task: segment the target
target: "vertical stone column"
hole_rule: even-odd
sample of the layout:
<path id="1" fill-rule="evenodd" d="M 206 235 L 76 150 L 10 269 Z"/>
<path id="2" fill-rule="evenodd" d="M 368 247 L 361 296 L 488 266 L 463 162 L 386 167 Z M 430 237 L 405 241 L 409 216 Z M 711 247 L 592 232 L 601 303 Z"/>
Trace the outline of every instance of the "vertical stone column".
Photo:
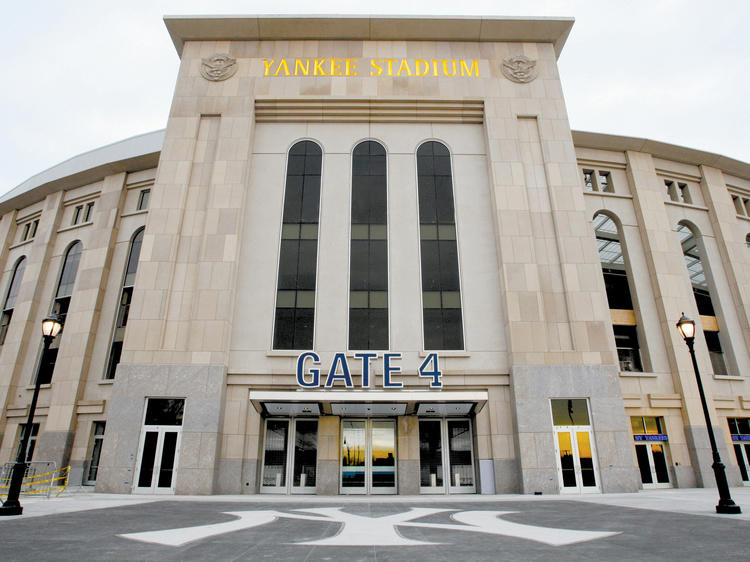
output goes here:
<path id="1" fill-rule="evenodd" d="M 500 78 L 498 93 L 485 100 L 485 128 L 502 288 L 506 313 L 506 329 L 511 366 L 510 385 L 517 432 L 515 452 L 520 472 L 519 489 L 524 493 L 557 492 L 558 484 L 550 404 L 550 398 L 583 397 L 589 401 L 603 491 L 626 491 L 638 489 L 638 474 L 631 451 L 620 448 L 630 434 L 617 375 L 617 359 L 598 253 L 585 202 L 557 70 L 556 60 L 551 45 L 525 45 L 513 46 L 512 54 L 522 54 L 537 60 L 538 78 L 529 84 L 515 84 Z M 496 487 L 508 487 L 510 480 L 496 478 Z"/>
<path id="2" fill-rule="evenodd" d="M 321 416 L 319 420 L 318 433 L 318 458 L 317 495 L 337 495 L 339 491 L 340 457 L 340 416 Z"/>
<path id="3" fill-rule="evenodd" d="M 682 413 L 688 448 L 693 467 L 675 466 L 675 475 L 679 486 L 689 486 L 696 482 L 700 486 L 711 486 L 714 481 L 711 465 L 711 454 L 702 410 L 689 352 L 675 325 L 683 311 L 694 319 L 698 318 L 697 309 L 682 255 L 682 249 L 665 207 L 664 186 L 657 176 L 653 160 L 650 154 L 626 151 L 626 169 L 632 189 L 634 210 L 641 229 L 641 236 L 650 278 L 675 389 L 682 397 Z M 710 362 L 704 346 L 696 346 L 696 354 L 701 374 L 711 373 Z M 700 339 L 701 326 L 697 321 L 696 328 Z"/>
<path id="4" fill-rule="evenodd" d="M 398 494 L 414 495 L 419 494 L 420 481 L 419 430 L 418 418 L 414 416 L 399 416 L 397 422 L 397 434 Z"/>
<path id="5" fill-rule="evenodd" d="M 9 406 L 25 407 L 31 401 L 32 391 L 29 386 L 34 384 L 38 355 L 41 348 L 41 321 L 47 314 L 52 295 L 43 294 L 54 249 L 54 240 L 56 236 L 62 211 L 63 191 L 50 194 L 45 200 L 36 235 L 26 253 L 27 261 L 24 276 L 14 310 L 13 318 L 9 328 L 0 358 L 0 400 L 6 412 Z M 15 451 L 14 437 L 7 435 L 3 447 L 5 458 L 10 460 Z M 49 398 L 49 389 L 42 389 L 38 410 L 42 411 Z"/>
<path id="6" fill-rule="evenodd" d="M 81 398 L 90 367 L 90 360 L 94 343 L 98 334 L 97 329 L 102 300 L 110 271 L 111 260 L 118 234 L 119 218 L 124 195 L 125 173 L 105 177 L 99 197 L 94 204 L 91 231 L 87 232 L 70 307 L 67 315 L 51 385 L 51 393 L 46 424 L 38 438 L 35 455 L 40 459 L 56 461 L 59 466 L 65 466 L 68 462 L 75 432 L 77 401 Z M 92 376 L 104 376 L 101 371 Z"/>

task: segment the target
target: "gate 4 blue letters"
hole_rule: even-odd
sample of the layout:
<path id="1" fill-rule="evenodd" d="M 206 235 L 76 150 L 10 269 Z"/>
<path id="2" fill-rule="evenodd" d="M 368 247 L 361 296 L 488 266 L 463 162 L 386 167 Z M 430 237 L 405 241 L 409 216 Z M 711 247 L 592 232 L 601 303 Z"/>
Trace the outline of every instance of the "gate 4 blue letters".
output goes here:
<path id="1" fill-rule="evenodd" d="M 297 359 L 296 376 L 298 385 L 304 388 L 317 388 L 321 386 L 321 369 L 315 366 L 320 365 L 320 356 L 313 351 L 300 354 Z M 347 358 L 345 353 L 339 352 L 334 354 L 323 388 L 333 388 L 339 380 L 345 388 L 355 388 Z M 389 389 L 403 388 L 403 382 L 394 380 L 393 376 L 401 372 L 401 367 L 395 363 L 402 358 L 402 353 L 383 353 L 383 360 L 382 387 Z M 432 379 L 430 383 L 430 388 L 442 388 L 441 373 L 439 367 L 437 354 L 429 353 L 418 369 L 418 376 Z M 372 375 L 371 361 L 380 358 L 380 353 L 354 353 L 353 358 L 361 363 L 361 387 L 366 388 L 370 387 Z M 314 366 L 307 366 L 308 360 Z"/>

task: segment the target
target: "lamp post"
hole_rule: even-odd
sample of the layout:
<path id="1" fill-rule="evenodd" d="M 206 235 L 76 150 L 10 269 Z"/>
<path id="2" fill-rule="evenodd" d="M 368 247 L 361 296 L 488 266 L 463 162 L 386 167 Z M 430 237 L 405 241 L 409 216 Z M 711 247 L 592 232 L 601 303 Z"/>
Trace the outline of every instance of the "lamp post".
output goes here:
<path id="1" fill-rule="evenodd" d="M 19 498 L 21 488 L 26 469 L 26 453 L 32 430 L 32 425 L 41 384 L 40 374 L 45 357 L 52 342 L 62 328 L 62 324 L 58 315 L 52 314 L 42 321 L 43 350 L 36 377 L 35 386 L 23 437 L 20 444 L 17 458 L 12 470 L 9 489 L 6 500 L 0 508 L 0 516 L 21 515 L 23 511 Z"/>
<path id="2" fill-rule="evenodd" d="M 695 322 L 683 314 L 676 325 L 687 345 L 690 353 L 706 423 L 713 457 L 712 467 L 715 477 L 720 498 L 716 508 L 716 513 L 731 514 L 741 514 L 740 506 L 736 505 L 731 497 L 725 471 L 725 466 L 721 461 L 717 447 L 709 412 L 694 351 Z"/>

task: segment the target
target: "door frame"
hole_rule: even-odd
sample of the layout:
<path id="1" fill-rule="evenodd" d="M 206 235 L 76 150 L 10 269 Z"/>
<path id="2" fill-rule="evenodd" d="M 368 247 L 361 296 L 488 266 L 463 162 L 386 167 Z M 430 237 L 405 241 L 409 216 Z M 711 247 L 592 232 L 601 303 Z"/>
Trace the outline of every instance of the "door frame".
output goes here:
<path id="1" fill-rule="evenodd" d="M 269 417 L 264 420 L 263 429 L 263 439 L 261 452 L 259 492 L 265 494 L 295 495 L 316 494 L 317 490 L 317 483 L 319 472 L 319 442 L 316 438 L 316 486 L 294 486 L 294 463 L 296 431 L 297 421 L 316 421 L 318 425 L 317 431 L 319 436 L 320 420 L 316 417 Z M 263 475 L 265 468 L 265 459 L 267 431 L 267 423 L 270 421 L 287 421 L 285 473 L 285 486 L 263 486 Z"/>
<path id="2" fill-rule="evenodd" d="M 640 483 L 644 489 L 656 489 L 673 488 L 670 472 L 671 465 L 669 452 L 668 441 L 651 442 L 647 441 L 639 441 L 634 443 L 634 447 L 642 446 L 646 446 L 646 448 L 652 480 L 652 483 Z M 654 460 L 653 456 L 652 445 L 661 445 L 664 449 L 665 460 L 667 467 L 667 473 L 668 481 L 664 483 L 658 482 Z"/>
<path id="3" fill-rule="evenodd" d="M 553 426 L 554 444 L 555 450 L 559 490 L 560 494 L 576 494 L 601 493 L 601 482 L 593 430 L 591 425 Z M 559 441 L 558 435 L 561 433 L 569 433 L 571 436 L 571 443 L 576 481 L 576 487 L 564 486 L 563 479 Z M 577 435 L 579 432 L 586 432 L 589 436 L 589 442 L 591 450 L 592 462 L 596 484 L 595 486 L 583 486 Z"/>
<path id="4" fill-rule="evenodd" d="M 173 495 L 175 491 L 177 470 L 179 461 L 182 431 L 182 425 L 142 425 L 136 468 L 133 480 L 133 488 L 132 490 L 134 494 L 158 494 Z M 164 437 L 166 433 L 171 431 L 177 433 L 171 483 L 169 488 L 157 486 L 159 471 L 161 467 L 161 459 L 163 452 Z M 157 432 L 157 441 L 155 451 L 155 460 L 152 472 L 152 483 L 150 487 L 139 487 L 138 484 L 143 458 L 143 449 L 145 444 L 146 436 L 149 432 Z"/>
<path id="5" fill-rule="evenodd" d="M 441 456 L 443 476 L 443 486 L 421 486 L 421 473 L 420 475 L 420 494 L 476 494 L 476 480 L 477 480 L 474 449 L 474 437 L 473 426 L 471 418 L 465 417 L 446 418 L 428 417 L 420 417 L 418 420 L 418 429 L 420 422 L 425 421 L 439 422 L 441 441 Z M 469 424 L 469 429 L 471 433 L 470 446 L 471 463 L 473 475 L 473 485 L 469 487 L 454 486 L 450 484 L 451 480 L 450 455 L 448 430 L 448 423 L 451 421 L 467 421 Z M 421 472 L 421 455 L 420 457 L 420 474 Z M 418 435 L 418 439 L 421 439 L 421 435 Z"/>
<path id="6" fill-rule="evenodd" d="M 339 493 L 343 495 L 394 495 L 398 493 L 398 457 L 397 448 L 398 444 L 397 427 L 397 420 L 392 418 L 377 418 L 341 418 L 341 427 L 339 443 Z M 361 488 L 344 487 L 343 482 L 343 455 L 342 455 L 344 432 L 343 426 L 344 422 L 364 422 L 365 426 L 365 463 L 364 467 L 365 479 L 365 485 Z M 372 463 L 372 424 L 375 422 L 382 422 L 387 421 L 392 425 L 393 431 L 394 483 L 393 487 L 387 487 L 373 488 L 372 483 L 373 466 Z"/>

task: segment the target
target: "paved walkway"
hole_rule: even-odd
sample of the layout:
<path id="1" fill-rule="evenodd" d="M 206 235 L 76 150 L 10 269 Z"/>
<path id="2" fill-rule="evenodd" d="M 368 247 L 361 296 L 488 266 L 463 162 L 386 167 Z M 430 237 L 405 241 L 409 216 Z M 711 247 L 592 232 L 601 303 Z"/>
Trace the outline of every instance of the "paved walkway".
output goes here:
<path id="1" fill-rule="evenodd" d="M 681 560 L 750 560 L 750 488 L 732 489 L 734 499 L 746 512 L 740 515 L 716 515 L 714 510 L 718 497 L 715 489 L 650 490 L 631 494 L 608 494 L 577 496 L 473 495 L 435 496 L 151 496 L 69 493 L 53 499 L 23 498 L 24 516 L 0 518 L 0 559 L 15 561 L 151 560 L 156 561 L 252 560 L 293 561 L 332 560 L 378 562 L 386 560 L 434 561 L 561 560 Z"/>

